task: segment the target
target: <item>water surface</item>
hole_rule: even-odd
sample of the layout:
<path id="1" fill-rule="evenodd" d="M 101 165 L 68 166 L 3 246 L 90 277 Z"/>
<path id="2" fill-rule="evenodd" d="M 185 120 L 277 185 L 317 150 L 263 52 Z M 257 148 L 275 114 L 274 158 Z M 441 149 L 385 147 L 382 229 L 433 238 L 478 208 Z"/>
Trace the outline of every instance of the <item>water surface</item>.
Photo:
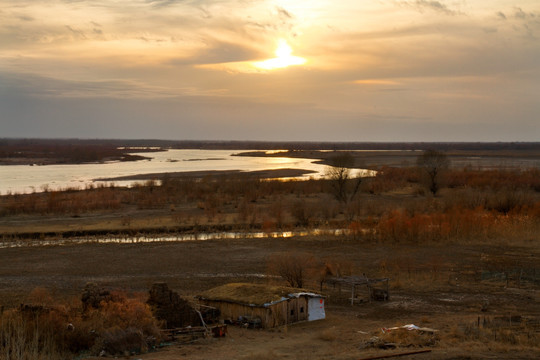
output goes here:
<path id="1" fill-rule="evenodd" d="M 272 170 L 289 168 L 310 170 L 315 172 L 307 176 L 319 177 L 325 173 L 326 165 L 315 164 L 313 159 L 277 157 L 263 157 L 231 156 L 235 153 L 246 151 L 216 150 L 173 149 L 161 152 L 147 152 L 134 154 L 148 157 L 151 159 L 132 162 L 115 162 L 92 164 L 32 166 L 24 165 L 6 165 L 0 166 L 0 196 L 9 193 L 23 193 L 40 192 L 47 189 L 54 190 L 71 188 L 82 189 L 89 185 L 103 183 L 95 180 L 102 178 L 112 178 L 142 174 L 199 171 L 230 171 L 235 170 L 246 171 Z M 141 181 L 111 181 L 106 183 L 118 186 L 130 186 Z"/>
<path id="2" fill-rule="evenodd" d="M 124 236 L 108 236 L 98 237 L 94 236 L 84 237 L 50 239 L 40 240 L 18 239 L 0 240 L 0 249 L 7 248 L 35 247 L 50 246 L 58 246 L 88 244 L 127 244 L 150 243 L 175 242 L 215 240 L 238 239 L 284 238 L 314 236 L 324 235 L 331 236 L 342 236 L 351 233 L 346 229 L 313 229 L 309 230 L 287 231 L 264 232 L 260 231 L 254 232 L 212 232 L 190 233 L 180 233 L 172 235 Z"/>

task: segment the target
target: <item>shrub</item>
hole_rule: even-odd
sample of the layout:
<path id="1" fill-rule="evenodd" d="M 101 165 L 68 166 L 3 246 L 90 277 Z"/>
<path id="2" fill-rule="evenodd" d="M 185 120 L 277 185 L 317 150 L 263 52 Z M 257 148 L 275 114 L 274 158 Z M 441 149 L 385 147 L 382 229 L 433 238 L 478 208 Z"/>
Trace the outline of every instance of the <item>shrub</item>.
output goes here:
<path id="1" fill-rule="evenodd" d="M 59 324 L 58 314 L 50 313 L 30 313 L 17 310 L 5 311 L 0 317 L 0 358 L 7 359 L 27 360 L 64 359 L 66 355 L 62 348 L 62 339 L 63 331 Z"/>
<path id="2" fill-rule="evenodd" d="M 83 310 L 82 302 L 52 306 L 36 305 L 23 305 L 18 309 L 4 312 L 0 316 L 0 358 L 26 360 L 59 359 L 71 358 L 70 354 L 76 354 L 84 351 L 91 350 L 96 354 L 105 353 L 114 355 L 137 352 L 144 352 L 161 340 L 158 322 L 153 316 L 148 306 L 141 299 L 129 298 L 124 294 L 118 293 L 113 293 L 108 297 L 103 299 L 97 309 L 90 306 Z M 31 299 L 41 293 L 46 293 L 44 289 L 36 288 L 27 299 Z"/>

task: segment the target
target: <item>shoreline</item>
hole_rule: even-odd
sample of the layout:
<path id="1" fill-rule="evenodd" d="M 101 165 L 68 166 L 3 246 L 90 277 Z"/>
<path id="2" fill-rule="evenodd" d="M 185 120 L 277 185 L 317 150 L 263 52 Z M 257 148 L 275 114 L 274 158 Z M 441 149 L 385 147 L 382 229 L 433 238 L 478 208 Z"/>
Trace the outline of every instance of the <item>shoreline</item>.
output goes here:
<path id="1" fill-rule="evenodd" d="M 229 176 L 244 177 L 255 177 L 265 179 L 296 178 L 316 173 L 314 170 L 299 169 L 286 168 L 282 169 L 271 169 L 250 171 L 232 170 L 181 171 L 177 172 L 151 173 L 108 178 L 97 178 L 92 180 L 104 182 L 113 181 L 133 181 L 156 180 L 163 180 L 164 178 L 173 179 L 202 178 L 210 176 L 221 177 Z"/>

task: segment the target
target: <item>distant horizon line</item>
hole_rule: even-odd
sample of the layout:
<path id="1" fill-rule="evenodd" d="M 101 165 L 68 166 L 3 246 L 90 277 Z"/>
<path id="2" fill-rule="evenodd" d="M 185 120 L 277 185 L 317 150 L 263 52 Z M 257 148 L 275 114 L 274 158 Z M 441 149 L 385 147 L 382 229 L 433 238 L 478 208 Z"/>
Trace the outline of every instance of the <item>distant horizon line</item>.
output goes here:
<path id="1" fill-rule="evenodd" d="M 65 141 L 73 140 L 82 141 L 146 141 L 169 142 L 184 142 L 191 143 L 195 142 L 210 143 L 283 143 L 311 143 L 334 144 L 540 144 L 540 140 L 536 141 L 516 140 L 481 140 L 477 141 L 463 140 L 444 140 L 446 141 L 430 140 L 364 140 L 355 141 L 347 140 L 332 141 L 322 140 L 260 140 L 236 139 L 232 140 L 218 139 L 174 139 L 152 138 L 128 138 L 86 137 L 0 137 L 0 141 L 8 141 L 35 140 L 52 141 L 56 140 Z"/>
<path id="2" fill-rule="evenodd" d="M 252 140 L 178 140 L 154 139 L 81 138 L 0 138 L 0 147 L 35 146 L 90 146 L 141 147 L 149 148 L 156 147 L 164 149 L 243 150 L 253 151 L 270 150 L 303 151 L 313 151 L 322 150 L 326 151 L 383 150 L 392 150 L 411 151 L 418 150 L 459 151 L 501 150 L 540 151 L 540 141 L 535 142 L 527 141 L 407 141 L 298 141 Z"/>

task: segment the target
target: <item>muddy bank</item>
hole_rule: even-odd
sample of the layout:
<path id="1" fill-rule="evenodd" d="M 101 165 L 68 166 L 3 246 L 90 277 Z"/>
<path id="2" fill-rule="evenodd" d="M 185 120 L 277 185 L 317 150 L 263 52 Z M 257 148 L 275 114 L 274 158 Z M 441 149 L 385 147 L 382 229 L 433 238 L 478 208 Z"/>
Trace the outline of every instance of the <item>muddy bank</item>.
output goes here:
<path id="1" fill-rule="evenodd" d="M 164 173 L 155 173 L 134 175 L 118 177 L 93 179 L 95 181 L 135 181 L 171 179 L 198 178 L 202 178 L 210 176 L 217 177 L 235 176 L 236 177 L 249 177 L 269 179 L 292 178 L 301 177 L 315 172 L 311 170 L 299 169 L 292 169 L 282 169 L 251 171 L 246 172 L 238 170 L 225 170 L 221 171 L 217 170 L 203 171 L 168 172 Z"/>

